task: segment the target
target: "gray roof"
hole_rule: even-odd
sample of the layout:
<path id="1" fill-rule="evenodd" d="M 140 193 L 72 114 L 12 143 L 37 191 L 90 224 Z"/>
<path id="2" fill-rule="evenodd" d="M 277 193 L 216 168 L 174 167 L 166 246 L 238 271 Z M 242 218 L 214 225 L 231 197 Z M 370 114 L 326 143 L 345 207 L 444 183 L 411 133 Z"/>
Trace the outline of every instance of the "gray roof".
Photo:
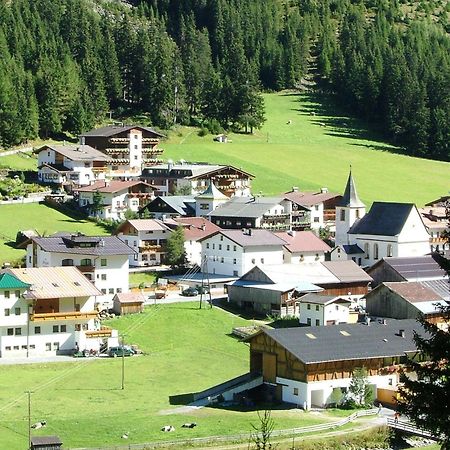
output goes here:
<path id="1" fill-rule="evenodd" d="M 280 251 L 286 243 L 284 240 L 267 230 L 259 229 L 253 229 L 251 230 L 221 230 L 200 240 L 206 239 L 220 233 L 242 247 L 265 246 L 280 246 Z"/>
<path id="2" fill-rule="evenodd" d="M 209 214 L 210 217 L 229 217 L 256 218 L 260 217 L 271 208 L 279 203 L 284 199 L 281 197 L 234 197 L 227 202 L 221 205 Z"/>
<path id="3" fill-rule="evenodd" d="M 446 280 L 443 279 L 439 280 L 420 281 L 419 284 L 428 288 L 447 301 L 450 301 L 450 284 L 448 279 Z"/>
<path id="4" fill-rule="evenodd" d="M 152 205 L 158 201 L 162 201 L 172 208 L 174 212 L 182 216 L 191 215 L 195 215 L 195 200 L 194 196 L 158 196 L 139 211 L 142 212 L 146 209 L 151 212 L 157 212 L 152 209 Z"/>
<path id="5" fill-rule="evenodd" d="M 364 203 L 360 200 L 357 193 L 356 188 L 352 175 L 351 171 L 350 171 L 345 190 L 343 197 L 338 204 L 338 206 L 351 207 L 355 207 L 357 208 L 361 207 L 365 207 Z"/>
<path id="6" fill-rule="evenodd" d="M 164 137 L 165 136 L 157 132 L 153 129 L 149 127 L 142 126 L 136 125 L 128 125 L 124 126 L 107 126 L 99 128 L 94 129 L 81 135 L 81 136 L 98 137 L 108 137 L 113 136 L 120 133 L 126 132 L 132 129 L 138 129 L 146 131 L 160 137 Z"/>
<path id="7" fill-rule="evenodd" d="M 228 197 L 224 194 L 216 187 L 212 181 L 211 181 L 207 189 L 200 194 L 195 197 L 197 199 L 229 199 L 229 197 Z"/>
<path id="8" fill-rule="evenodd" d="M 48 436 L 35 436 L 31 437 L 31 441 L 32 445 L 62 445 L 62 442 L 59 436 L 54 435 L 50 435 Z"/>
<path id="9" fill-rule="evenodd" d="M 370 326 L 361 323 L 353 324 L 343 324 L 332 326 L 305 327 L 278 329 L 261 329 L 268 335 L 300 360 L 307 364 L 331 361 L 339 361 L 386 357 L 403 356 L 407 353 L 415 352 L 417 349 L 413 339 L 413 330 L 422 335 L 426 334 L 423 328 L 415 319 L 401 320 L 387 319 L 386 325 L 371 322 Z M 399 335 L 399 330 L 405 330 L 405 338 Z"/>
<path id="10" fill-rule="evenodd" d="M 369 268 L 369 273 L 376 269 L 376 266 L 386 264 L 390 266 L 406 280 L 410 280 L 420 278 L 440 278 L 442 279 L 447 276 L 445 270 L 439 265 L 438 260 L 439 256 L 435 255 L 424 255 L 426 256 L 408 257 L 392 257 L 384 258 L 370 269 Z"/>
<path id="11" fill-rule="evenodd" d="M 350 255 L 353 254 L 363 254 L 364 252 L 358 244 L 353 244 L 349 245 L 347 244 L 342 245 L 342 246 L 345 253 Z"/>
<path id="12" fill-rule="evenodd" d="M 73 145 L 69 146 L 49 145 L 45 145 L 34 152 L 38 153 L 48 148 L 49 148 L 73 161 L 111 161 L 110 157 L 88 145 Z"/>
<path id="13" fill-rule="evenodd" d="M 355 262 L 351 260 L 345 261 L 324 261 L 320 263 L 325 267 L 342 282 L 361 282 L 363 281 L 368 283 L 372 281 L 372 277 L 371 277 L 359 266 Z"/>
<path id="14" fill-rule="evenodd" d="M 406 221 L 415 205 L 410 203 L 374 202 L 369 212 L 352 226 L 348 233 L 353 234 L 379 235 L 388 236 L 395 236 L 401 233 Z"/>
<path id="15" fill-rule="evenodd" d="M 336 301 L 340 303 L 347 303 L 351 304 L 351 301 L 344 298 L 338 296 L 322 295 L 314 293 L 309 293 L 299 298 L 298 301 L 302 303 L 307 303 L 323 305 L 327 305 Z"/>
<path id="16" fill-rule="evenodd" d="M 63 253 L 98 256 L 109 255 L 130 255 L 135 253 L 135 251 L 116 236 L 98 236 L 94 237 L 90 236 L 73 236 L 69 235 L 63 236 L 41 237 L 34 237 L 31 239 L 46 252 L 59 253 Z M 91 243 L 92 247 L 83 247 L 77 246 L 82 242 Z"/>

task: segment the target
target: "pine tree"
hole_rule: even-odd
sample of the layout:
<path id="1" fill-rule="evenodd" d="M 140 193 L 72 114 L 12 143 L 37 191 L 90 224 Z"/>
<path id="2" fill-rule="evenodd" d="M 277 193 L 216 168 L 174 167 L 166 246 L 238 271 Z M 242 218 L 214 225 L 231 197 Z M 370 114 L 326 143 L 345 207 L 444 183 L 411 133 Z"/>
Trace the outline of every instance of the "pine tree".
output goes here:
<path id="1" fill-rule="evenodd" d="M 174 267 L 182 267 L 186 265 L 187 261 L 184 245 L 185 238 L 184 237 L 184 232 L 183 228 L 179 226 L 173 231 L 167 240 L 166 249 L 166 263 Z"/>

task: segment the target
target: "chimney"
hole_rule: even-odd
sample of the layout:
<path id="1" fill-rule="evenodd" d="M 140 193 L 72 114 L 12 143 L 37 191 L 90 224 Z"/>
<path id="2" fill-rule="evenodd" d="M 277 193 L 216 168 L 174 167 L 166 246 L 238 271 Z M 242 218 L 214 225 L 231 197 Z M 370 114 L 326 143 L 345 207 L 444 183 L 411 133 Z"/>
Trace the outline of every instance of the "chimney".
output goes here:
<path id="1" fill-rule="evenodd" d="M 298 187 L 297 186 L 293 186 L 292 188 L 292 192 L 298 192 Z"/>
<path id="2" fill-rule="evenodd" d="M 323 187 L 320 189 L 320 193 L 328 193 L 328 189 L 327 187 Z"/>
<path id="3" fill-rule="evenodd" d="M 206 230 L 206 225 L 204 222 L 201 226 L 201 230 L 204 231 Z"/>
<path id="4" fill-rule="evenodd" d="M 405 331 L 404 329 L 400 329 L 399 332 L 399 336 L 403 338 L 405 338 Z"/>

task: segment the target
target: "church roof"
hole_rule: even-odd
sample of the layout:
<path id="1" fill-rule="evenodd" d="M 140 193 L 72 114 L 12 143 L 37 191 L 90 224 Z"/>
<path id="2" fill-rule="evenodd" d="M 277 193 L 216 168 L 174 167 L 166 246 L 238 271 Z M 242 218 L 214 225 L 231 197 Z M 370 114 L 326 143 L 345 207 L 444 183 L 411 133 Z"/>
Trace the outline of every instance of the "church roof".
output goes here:
<path id="1" fill-rule="evenodd" d="M 337 206 L 352 207 L 365 207 L 364 203 L 359 199 L 356 189 L 355 183 L 353 179 L 351 171 L 350 171 L 345 190 L 343 197 Z"/>
<path id="2" fill-rule="evenodd" d="M 201 199 L 205 199 L 222 200 L 220 199 L 228 200 L 229 198 L 224 194 L 216 187 L 212 181 L 211 181 L 207 189 L 200 194 L 195 197 L 197 200 L 197 198 Z"/>

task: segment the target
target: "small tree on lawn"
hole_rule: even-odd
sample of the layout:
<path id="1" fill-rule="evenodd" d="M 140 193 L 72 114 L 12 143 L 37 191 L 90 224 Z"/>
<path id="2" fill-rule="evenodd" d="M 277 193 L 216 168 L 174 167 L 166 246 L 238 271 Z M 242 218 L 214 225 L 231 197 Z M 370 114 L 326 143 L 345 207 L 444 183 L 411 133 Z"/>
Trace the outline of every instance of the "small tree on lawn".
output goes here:
<path id="1" fill-rule="evenodd" d="M 367 372 L 365 368 L 356 368 L 353 372 L 351 381 L 344 401 L 347 406 L 356 407 L 361 407 L 370 406 L 373 402 L 373 392 L 368 380 L 367 376 Z"/>
<path id="2" fill-rule="evenodd" d="M 260 424 L 259 422 L 259 426 L 251 424 L 254 430 L 251 434 L 251 440 L 255 445 L 255 450 L 269 450 L 274 448 L 270 442 L 270 438 L 275 426 L 274 421 L 271 417 L 271 411 L 266 409 L 262 415 L 260 411 L 257 412 Z"/>
<path id="3" fill-rule="evenodd" d="M 185 240 L 184 237 L 184 232 L 183 228 L 179 226 L 173 231 L 167 241 L 166 263 L 174 267 L 182 267 L 186 265 L 187 261 L 184 245 Z"/>

